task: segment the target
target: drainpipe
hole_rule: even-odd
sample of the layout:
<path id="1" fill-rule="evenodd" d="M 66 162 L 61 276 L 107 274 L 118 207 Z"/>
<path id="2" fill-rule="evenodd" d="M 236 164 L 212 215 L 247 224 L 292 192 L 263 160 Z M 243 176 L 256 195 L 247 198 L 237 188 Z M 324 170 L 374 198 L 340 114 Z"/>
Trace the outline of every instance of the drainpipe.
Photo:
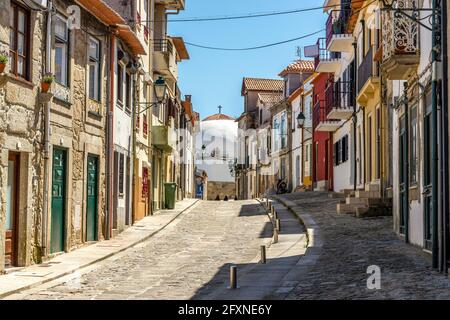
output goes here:
<path id="1" fill-rule="evenodd" d="M 44 150 L 43 154 L 44 162 L 44 183 L 43 206 L 41 241 L 41 256 L 48 256 L 48 251 L 47 245 L 48 241 L 48 229 L 49 203 L 48 199 L 49 195 L 49 168 L 50 146 L 50 110 L 51 102 L 47 102 L 45 105 L 44 114 Z M 46 35 L 46 46 L 45 53 L 46 57 L 45 62 L 45 73 L 51 73 L 51 45 L 52 37 L 51 39 L 52 11 L 52 1 L 48 1 L 47 11 L 48 10 L 47 16 Z"/>
<path id="2" fill-rule="evenodd" d="M 437 99 L 438 89 L 438 59 L 437 46 L 440 46 L 437 42 L 437 34 L 436 30 L 437 24 L 436 14 L 432 14 L 432 19 L 432 93 L 432 266 L 434 269 L 438 268 L 439 260 L 439 248 L 438 243 L 439 239 L 438 234 L 438 211 L 439 207 L 438 202 L 439 190 L 438 169 L 439 163 L 438 154 L 439 150 L 438 141 L 438 103 Z M 432 0 L 432 7 L 433 10 L 437 9 L 437 0 Z"/>
<path id="3" fill-rule="evenodd" d="M 105 240 L 109 240 L 112 236 L 114 201 L 114 182 L 113 178 L 114 170 L 114 137 L 113 133 L 114 127 L 114 85 L 115 55 L 116 33 L 113 29 L 110 36 L 109 72 L 108 70 L 109 75 L 108 79 L 109 85 L 109 91 L 107 96 L 109 109 L 108 108 L 107 121 L 107 140 L 106 151 L 107 155 L 106 160 L 107 164 L 106 168 L 107 174 L 107 213 L 105 216 L 105 232 L 104 230 Z"/>
<path id="4" fill-rule="evenodd" d="M 353 170 L 354 182 L 354 192 L 357 188 L 357 121 L 356 104 L 357 104 L 356 100 L 357 80 L 357 44 L 356 40 L 353 44 L 354 54 L 353 81 L 352 85 L 353 97 L 352 96 L 353 102 L 353 116 L 352 114 L 353 122 L 353 151 L 354 159 L 353 157 L 354 166 Z"/>
<path id="5" fill-rule="evenodd" d="M 139 167 L 139 160 L 137 156 L 137 147 L 136 149 L 138 132 L 136 128 L 137 115 L 140 114 L 140 93 L 138 87 L 139 86 L 138 79 L 138 70 L 132 74 L 133 87 L 133 98 L 131 102 L 132 114 L 131 122 L 132 130 L 131 128 L 132 135 L 131 139 L 132 145 L 132 156 L 129 158 L 132 159 L 130 171 L 132 172 L 131 181 L 132 184 L 131 189 L 131 217 L 129 217 L 130 225 L 134 224 L 138 208 L 137 200 L 135 197 L 138 191 Z M 126 204 L 130 207 L 130 202 Z M 133 65 L 135 63 L 133 59 L 132 61 Z"/>
<path id="6" fill-rule="evenodd" d="M 448 47 L 446 39 L 447 39 L 447 18 L 446 14 L 447 10 L 447 5 L 446 1 L 441 1 L 441 12 L 443 13 L 441 16 L 442 21 L 441 22 L 443 63 L 443 67 L 442 94 L 441 118 L 442 124 L 442 201 L 442 219 L 443 239 L 442 262 L 442 267 L 445 274 L 448 274 L 448 261 L 449 229 L 449 163 L 448 159 L 449 155 L 449 147 L 448 109 L 448 72 L 447 74 L 448 66 Z"/>
<path id="7" fill-rule="evenodd" d="M 406 142 L 404 146 L 404 151 L 405 157 L 403 160 L 405 163 L 403 167 L 403 174 L 405 181 L 405 194 L 404 205 L 407 209 L 407 213 L 404 217 L 405 221 L 405 242 L 409 244 L 409 178 L 410 180 L 409 173 L 409 131 L 409 111 L 408 88 L 408 83 L 406 80 L 404 83 L 404 93 L 403 93 L 405 101 L 404 104 L 405 109 L 404 113 L 405 121 L 405 130 Z M 402 211 L 401 214 L 405 214 Z"/>

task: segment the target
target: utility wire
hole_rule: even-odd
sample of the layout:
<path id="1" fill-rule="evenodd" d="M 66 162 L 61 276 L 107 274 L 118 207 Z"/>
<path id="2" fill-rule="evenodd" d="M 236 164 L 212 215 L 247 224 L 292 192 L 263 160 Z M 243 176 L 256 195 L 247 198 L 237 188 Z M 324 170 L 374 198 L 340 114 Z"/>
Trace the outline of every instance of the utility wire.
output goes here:
<path id="1" fill-rule="evenodd" d="M 185 44 L 195 47 L 212 50 L 229 51 L 247 51 L 260 49 L 274 46 L 291 42 L 307 38 L 325 31 L 325 29 L 321 29 L 321 30 L 305 35 L 295 38 L 283 41 L 268 44 L 254 47 L 242 48 L 229 48 L 213 47 L 196 44 L 188 42 L 185 42 Z"/>
<path id="2" fill-rule="evenodd" d="M 223 51 L 247 51 L 260 49 L 265 48 L 296 41 L 307 38 L 325 31 L 325 29 L 322 29 L 309 34 L 308 34 L 295 38 L 283 41 L 268 44 L 259 46 L 243 48 L 230 48 L 214 47 L 196 44 L 188 42 L 185 42 L 185 44 L 195 47 L 212 50 Z M 352 13 L 352 15 L 357 14 L 377 1 L 378 0 L 374 0 Z"/>
<path id="3" fill-rule="evenodd" d="M 171 22 L 199 22 L 210 21 L 231 20 L 244 19 L 264 17 L 272 16 L 283 15 L 320 10 L 333 8 L 340 7 L 342 4 L 332 5 L 306 8 L 283 11 L 272 12 L 258 13 L 252 13 L 240 15 L 232 16 L 208 17 L 197 17 L 177 19 L 171 19 L 166 21 Z M 165 21 L 149 20 L 142 20 L 141 22 L 163 22 Z M 367 0 L 359 0 L 357 1 L 353 1 L 353 3 L 362 3 Z"/>

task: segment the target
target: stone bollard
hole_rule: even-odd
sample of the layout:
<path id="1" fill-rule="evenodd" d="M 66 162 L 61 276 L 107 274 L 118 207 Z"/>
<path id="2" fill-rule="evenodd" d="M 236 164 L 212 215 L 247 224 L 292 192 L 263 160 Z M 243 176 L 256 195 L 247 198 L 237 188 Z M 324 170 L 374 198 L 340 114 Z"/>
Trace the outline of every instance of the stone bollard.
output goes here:
<path id="1" fill-rule="evenodd" d="M 230 286 L 227 288 L 232 289 L 237 289 L 237 267 L 235 266 L 230 266 Z"/>
<path id="2" fill-rule="evenodd" d="M 276 220 L 276 230 L 277 228 L 280 233 L 281 229 L 281 223 L 280 219 L 276 219 L 275 222 Z"/>
<path id="3" fill-rule="evenodd" d="M 261 258 L 260 262 L 263 264 L 266 264 L 266 247 L 265 245 L 261 245 L 260 250 L 261 248 Z"/>
<path id="4" fill-rule="evenodd" d="M 278 238 L 279 234 L 278 229 L 275 228 L 273 234 L 273 243 L 278 243 Z"/>

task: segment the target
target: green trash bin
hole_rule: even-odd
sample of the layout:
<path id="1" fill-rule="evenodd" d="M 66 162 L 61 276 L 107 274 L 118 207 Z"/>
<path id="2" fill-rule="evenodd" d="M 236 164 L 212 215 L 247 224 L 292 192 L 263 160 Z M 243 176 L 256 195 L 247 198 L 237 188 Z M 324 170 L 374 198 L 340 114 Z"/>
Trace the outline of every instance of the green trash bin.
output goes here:
<path id="1" fill-rule="evenodd" d="M 177 184 L 175 183 L 164 183 L 165 195 L 165 208 L 168 209 L 174 209 L 175 207 L 176 198 Z"/>

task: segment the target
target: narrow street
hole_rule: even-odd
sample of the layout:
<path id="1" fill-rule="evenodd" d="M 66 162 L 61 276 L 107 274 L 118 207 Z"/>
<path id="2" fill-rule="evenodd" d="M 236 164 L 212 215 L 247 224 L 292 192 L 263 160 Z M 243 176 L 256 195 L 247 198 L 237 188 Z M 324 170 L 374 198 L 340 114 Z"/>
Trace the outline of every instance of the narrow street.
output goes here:
<path id="1" fill-rule="evenodd" d="M 309 214 L 316 223 L 321 234 L 323 245 L 315 263 L 306 267 L 297 279 L 299 285 L 285 298 L 291 300 L 320 299 L 450 299 L 450 280 L 436 271 L 432 270 L 430 261 L 431 255 L 418 248 L 406 244 L 400 240 L 393 230 L 392 217 L 357 218 L 352 215 L 336 214 L 336 205 L 340 200 L 328 198 L 328 193 L 319 192 L 311 193 L 286 194 L 282 197 L 295 202 L 296 206 L 295 210 L 305 214 Z M 372 265 L 380 266 L 381 272 L 381 290 L 367 290 L 367 267 Z"/>
<path id="2" fill-rule="evenodd" d="M 278 244 L 272 243 L 272 225 L 264 208 L 257 200 L 233 201 L 201 201 L 185 212 L 154 236 L 118 254 L 72 274 L 6 297 L 6 299 L 48 299 L 52 300 L 67 299 L 99 300 L 110 299 L 197 299 L 285 299 L 289 300 L 336 299 L 450 299 L 450 280 L 432 269 L 429 262 L 430 256 L 420 249 L 403 243 L 392 230 L 392 217 L 357 218 L 352 215 L 336 213 L 336 205 L 340 199 L 331 199 L 326 192 L 306 192 L 280 196 L 281 202 L 274 204 L 282 226 Z M 309 215 L 315 224 L 313 232 L 320 235 L 320 246 L 306 248 L 304 228 L 298 219 L 287 210 L 287 205 L 301 218 Z M 381 268 L 381 289 L 369 290 L 367 286 L 367 268 L 373 264 Z M 230 264 L 238 267 L 238 290 L 228 290 Z M 267 264 L 259 264 L 261 244 L 267 246 Z"/>
<path id="3" fill-rule="evenodd" d="M 8 299 L 182 299 L 201 298 L 203 291 L 210 293 L 216 288 L 223 289 L 228 285 L 228 267 L 230 263 L 236 264 L 247 263 L 254 259 L 259 253 L 260 245 L 270 240 L 272 229 L 266 212 L 258 202 L 250 200 L 237 202 L 232 201 L 228 202 L 202 201 L 192 210 L 182 215 L 154 237 L 121 253 L 76 273 L 23 292 L 8 297 Z"/>

